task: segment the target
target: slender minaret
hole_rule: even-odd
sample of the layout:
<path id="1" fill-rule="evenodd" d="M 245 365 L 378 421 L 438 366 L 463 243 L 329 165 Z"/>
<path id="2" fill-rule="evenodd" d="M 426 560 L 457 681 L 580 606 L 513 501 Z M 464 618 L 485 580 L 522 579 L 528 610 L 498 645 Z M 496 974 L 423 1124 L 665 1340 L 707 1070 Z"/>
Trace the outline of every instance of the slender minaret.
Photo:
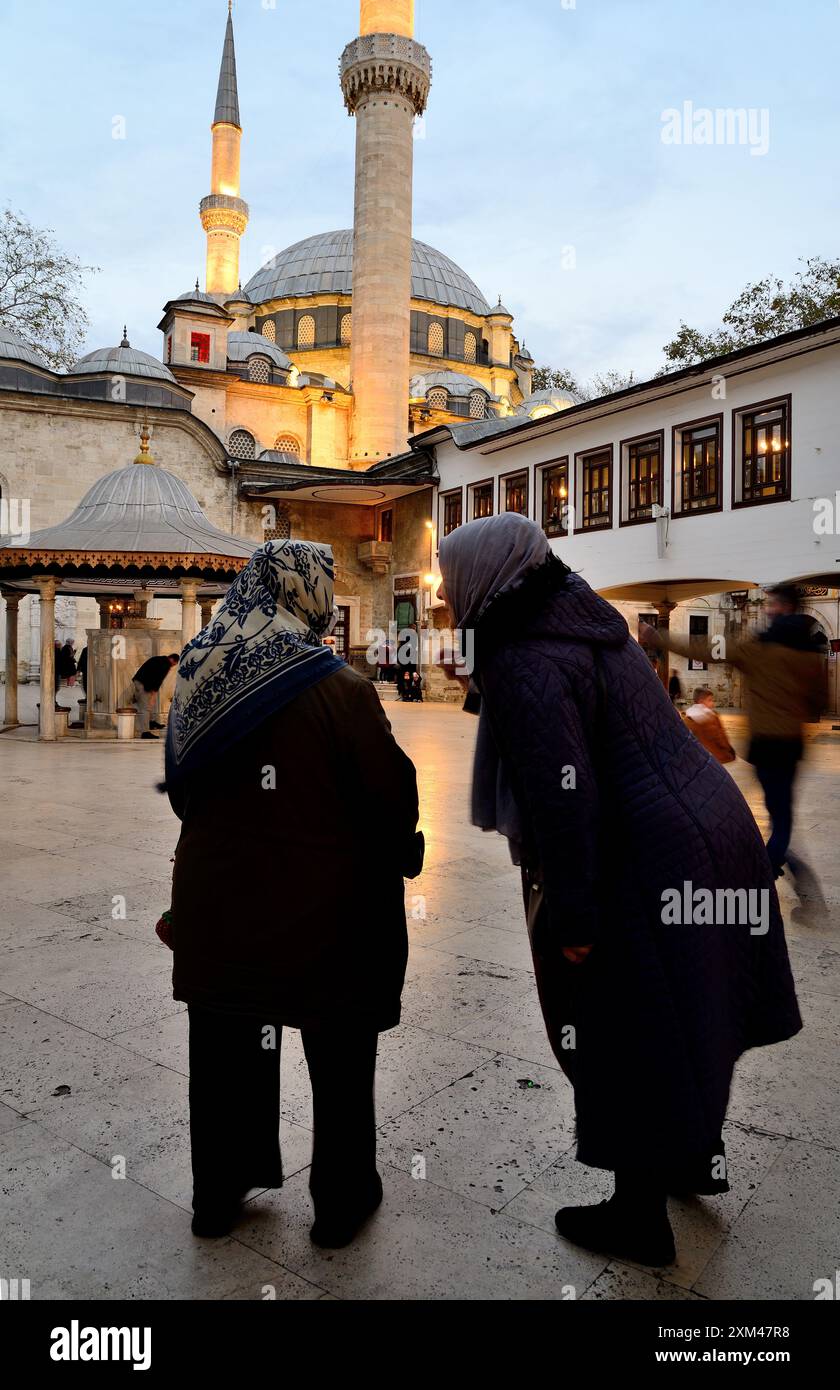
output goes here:
<path id="1" fill-rule="evenodd" d="M 206 286 L 207 293 L 234 294 L 239 286 L 239 240 L 248 222 L 249 208 L 240 197 L 240 148 L 242 132 L 240 123 L 231 4 L 228 0 L 228 16 L 219 79 L 212 133 L 211 194 L 201 200 L 200 213 L 202 225 L 207 235 Z"/>
<path id="2" fill-rule="evenodd" d="M 351 381 L 354 399 L 350 466 L 362 468 L 391 455 L 404 452 L 408 434 L 408 385 L 410 373 L 410 332 L 413 134 L 414 119 L 426 109 L 432 66 L 426 48 L 413 40 L 414 0 L 361 0 L 360 36 L 345 48 L 341 61 L 341 83 L 347 110 L 356 117 L 356 147 L 351 357 Z"/>

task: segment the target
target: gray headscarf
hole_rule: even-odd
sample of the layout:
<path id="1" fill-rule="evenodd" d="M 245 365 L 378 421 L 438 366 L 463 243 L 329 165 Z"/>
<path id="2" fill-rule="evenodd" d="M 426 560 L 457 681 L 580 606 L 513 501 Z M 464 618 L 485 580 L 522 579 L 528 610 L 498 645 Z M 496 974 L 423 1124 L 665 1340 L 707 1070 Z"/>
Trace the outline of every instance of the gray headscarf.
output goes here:
<path id="1" fill-rule="evenodd" d="M 497 598 L 518 588 L 529 573 L 546 562 L 551 552 L 547 537 L 537 524 L 515 513 L 503 513 L 460 526 L 441 542 L 439 560 L 445 595 L 457 627 L 462 630 L 473 629 Z M 496 830 L 508 839 L 513 862 L 519 864 L 521 856 L 522 829 L 520 814 L 494 738 L 485 702 L 482 698 L 473 770 L 471 809 L 471 822 L 485 830 Z"/>

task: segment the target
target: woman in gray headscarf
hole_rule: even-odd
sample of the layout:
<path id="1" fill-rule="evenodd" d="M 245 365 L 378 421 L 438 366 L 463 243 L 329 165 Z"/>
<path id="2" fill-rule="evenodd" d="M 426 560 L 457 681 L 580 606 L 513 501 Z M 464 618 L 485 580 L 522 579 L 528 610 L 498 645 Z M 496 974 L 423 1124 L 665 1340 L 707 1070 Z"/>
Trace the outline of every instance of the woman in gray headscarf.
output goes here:
<path id="1" fill-rule="evenodd" d="M 687 730 L 621 615 L 554 556 L 540 527 L 517 514 L 504 514 L 459 527 L 440 544 L 443 591 L 458 627 L 473 634 L 475 694 L 481 698 L 471 807 L 474 824 L 505 834 L 522 869 L 528 927 L 543 1014 L 555 1057 L 574 1087 L 579 1161 L 615 1173 L 615 1193 L 609 1202 L 557 1211 L 557 1230 L 580 1245 L 655 1266 L 675 1259 L 666 1194 L 727 1191 L 722 1132 L 734 1064 L 744 1049 L 789 1038 L 801 1027 L 770 864 L 752 815 L 734 782 Z M 719 890 L 736 890 L 730 903 L 762 904 L 760 915 L 719 911 Z"/>

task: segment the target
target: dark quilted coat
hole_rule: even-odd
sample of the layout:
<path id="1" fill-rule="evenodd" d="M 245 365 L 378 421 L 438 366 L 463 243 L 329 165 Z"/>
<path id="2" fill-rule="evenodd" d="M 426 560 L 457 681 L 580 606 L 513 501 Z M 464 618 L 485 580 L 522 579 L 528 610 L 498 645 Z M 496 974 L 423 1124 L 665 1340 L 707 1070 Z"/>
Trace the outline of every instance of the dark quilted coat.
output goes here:
<path id="1" fill-rule="evenodd" d="M 787 1039 L 801 1027 L 772 872 L 755 821 L 735 782 L 687 730 L 622 617 L 573 574 L 563 587 L 533 603 L 522 600 L 493 641 L 478 642 L 478 677 L 501 756 L 523 819 L 526 857 L 544 883 L 544 902 L 532 936 L 541 1002 L 555 1053 L 575 1089 L 579 1160 L 595 1166 L 655 1169 L 668 1182 L 682 1181 L 718 1151 L 734 1064 L 744 1049 Z M 695 888 L 764 889 L 771 919 L 766 935 L 751 934 L 749 924 L 663 925 L 662 891 L 688 882 Z M 583 965 L 567 962 L 560 945 L 595 945 Z M 598 697 L 596 651 L 605 678 Z"/>

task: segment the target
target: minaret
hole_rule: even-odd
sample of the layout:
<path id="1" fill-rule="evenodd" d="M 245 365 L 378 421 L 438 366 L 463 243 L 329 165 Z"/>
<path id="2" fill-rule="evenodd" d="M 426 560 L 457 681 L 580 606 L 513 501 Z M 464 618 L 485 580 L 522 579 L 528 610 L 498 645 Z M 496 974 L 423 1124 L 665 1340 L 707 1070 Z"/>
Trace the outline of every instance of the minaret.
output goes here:
<path id="1" fill-rule="evenodd" d="M 200 202 L 200 217 L 207 236 L 206 291 L 212 294 L 234 294 L 239 284 L 239 240 L 248 222 L 249 208 L 240 197 L 240 148 L 242 132 L 240 123 L 231 4 L 228 0 L 228 13 L 212 133 L 211 193 Z"/>
<path id="2" fill-rule="evenodd" d="M 351 358 L 351 381 L 354 397 L 350 466 L 361 468 L 406 449 L 408 430 L 412 221 L 413 122 L 426 109 L 432 66 L 426 48 L 413 40 L 414 0 L 361 0 L 360 36 L 345 48 L 341 61 L 341 83 L 347 110 L 356 117 L 356 147 Z"/>

